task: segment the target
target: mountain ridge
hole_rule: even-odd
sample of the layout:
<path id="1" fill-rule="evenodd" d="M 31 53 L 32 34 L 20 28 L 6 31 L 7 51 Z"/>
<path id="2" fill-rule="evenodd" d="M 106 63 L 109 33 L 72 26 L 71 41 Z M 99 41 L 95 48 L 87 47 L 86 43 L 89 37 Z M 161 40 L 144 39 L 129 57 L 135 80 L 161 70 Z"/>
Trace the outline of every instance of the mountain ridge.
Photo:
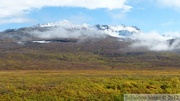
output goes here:
<path id="1" fill-rule="evenodd" d="M 82 24 L 74 24 L 69 21 L 66 20 L 58 22 L 54 23 L 40 24 L 30 27 L 26 27 L 17 29 L 8 29 L 2 32 L 0 32 L 0 40 L 7 39 L 13 40 L 17 42 L 17 43 L 21 43 L 21 41 L 30 41 L 38 43 L 49 43 L 49 40 L 56 39 L 57 41 L 59 37 L 61 41 L 64 37 L 64 39 L 72 39 L 72 38 L 80 40 L 81 42 L 89 38 L 93 39 L 97 39 L 104 38 L 108 36 L 113 37 L 119 40 L 120 41 L 126 41 L 135 42 L 130 45 L 130 47 L 136 47 L 134 48 L 140 47 L 144 47 L 154 51 L 168 51 L 180 49 L 180 40 L 179 42 L 180 37 L 174 37 L 166 35 L 159 35 L 158 33 L 154 32 L 149 33 L 145 33 L 135 26 L 115 25 L 102 25 L 98 24 L 94 25 Z M 47 42 L 45 41 L 48 40 Z"/>

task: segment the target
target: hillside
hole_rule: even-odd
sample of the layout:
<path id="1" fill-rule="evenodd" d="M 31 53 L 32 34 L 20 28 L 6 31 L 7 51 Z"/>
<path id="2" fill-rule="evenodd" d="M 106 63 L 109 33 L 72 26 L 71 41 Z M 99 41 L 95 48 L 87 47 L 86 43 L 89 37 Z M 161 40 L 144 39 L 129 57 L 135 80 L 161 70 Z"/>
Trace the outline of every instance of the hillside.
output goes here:
<path id="1" fill-rule="evenodd" d="M 43 69 L 41 70 L 48 69 L 116 69 L 139 68 L 154 68 L 152 69 L 179 67 L 180 65 L 179 61 L 180 59 L 180 54 L 176 52 L 172 52 L 162 51 L 164 52 L 151 51 L 144 49 L 133 49 L 127 46 L 129 42 L 118 41 L 114 38 L 111 37 L 103 39 L 95 40 L 87 40 L 83 42 L 75 42 L 71 39 L 66 39 L 63 41 L 56 41 L 49 43 L 40 43 L 28 42 L 25 44 L 18 44 L 11 42 L 1 42 L 0 56 L 0 66 L 1 70 L 30 70 Z"/>

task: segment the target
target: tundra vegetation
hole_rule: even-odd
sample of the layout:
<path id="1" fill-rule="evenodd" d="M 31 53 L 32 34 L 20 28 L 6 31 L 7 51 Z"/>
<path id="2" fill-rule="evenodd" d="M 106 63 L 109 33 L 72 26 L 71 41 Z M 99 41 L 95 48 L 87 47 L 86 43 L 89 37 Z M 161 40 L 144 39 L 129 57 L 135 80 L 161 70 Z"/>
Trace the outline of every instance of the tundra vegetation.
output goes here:
<path id="1" fill-rule="evenodd" d="M 171 69 L 169 70 L 112 70 L 41 70 L 5 71 L 0 72 L 1 79 L 0 80 L 0 97 L 1 101 L 72 101 L 76 100 L 81 101 L 123 101 L 123 94 L 180 94 L 180 73 L 179 75 L 180 70 L 175 70 Z"/>

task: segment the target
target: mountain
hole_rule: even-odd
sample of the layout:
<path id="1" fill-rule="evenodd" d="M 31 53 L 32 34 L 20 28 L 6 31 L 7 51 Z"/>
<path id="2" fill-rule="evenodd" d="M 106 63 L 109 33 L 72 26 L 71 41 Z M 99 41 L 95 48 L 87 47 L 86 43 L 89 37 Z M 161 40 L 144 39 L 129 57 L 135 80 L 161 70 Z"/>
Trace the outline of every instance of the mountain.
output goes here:
<path id="1" fill-rule="evenodd" d="M 180 38 L 176 37 L 161 35 L 157 33 L 151 32 L 153 33 L 145 33 L 135 26 L 115 25 L 102 25 L 98 24 L 93 26 L 91 25 L 85 24 L 79 25 L 71 23 L 70 21 L 66 20 L 54 23 L 40 24 L 30 27 L 15 29 L 8 29 L 2 32 L 0 32 L 0 40 L 6 40 L 15 42 L 19 44 L 29 43 L 31 42 L 40 43 L 61 42 L 82 42 L 88 39 L 95 40 L 103 38 L 112 37 L 119 41 L 123 41 L 132 43 L 128 45 L 128 47 L 139 48 L 143 48 L 141 47 L 154 51 L 169 51 L 176 50 L 180 49 Z"/>
<path id="2" fill-rule="evenodd" d="M 39 24 L 35 26 L 31 27 L 22 28 L 16 29 L 8 29 L 0 33 L 0 35 L 1 39 L 6 38 L 22 39 L 23 40 L 25 36 L 26 38 L 24 39 L 33 38 L 47 39 L 56 38 L 78 38 L 82 36 L 87 37 L 103 37 L 107 35 L 114 37 L 121 38 L 125 38 L 133 36 L 134 34 L 138 34 L 143 33 L 137 27 L 131 26 L 120 25 L 116 26 L 104 25 L 99 25 L 92 26 L 85 24 L 80 25 L 76 25 L 70 22 L 65 20 L 66 21 L 63 21 L 55 23 Z"/>
<path id="3" fill-rule="evenodd" d="M 134 26 L 129 26 L 121 25 L 115 26 L 103 25 L 99 25 L 99 24 L 95 26 L 99 29 L 97 30 L 100 30 L 105 31 L 103 32 L 111 36 L 121 38 L 125 38 L 130 37 L 136 34 L 138 35 L 138 34 L 142 33 L 140 29 Z"/>
<path id="4" fill-rule="evenodd" d="M 136 34 L 143 33 L 135 26 L 130 26 L 120 25 L 114 26 L 106 25 L 102 25 L 98 24 L 94 26 L 91 26 L 87 24 L 77 25 L 73 24 L 70 22 L 66 20 L 65 21 L 57 22 L 59 23 L 54 23 L 40 24 L 35 27 L 46 28 L 55 28 L 59 29 L 57 28 L 62 28 L 64 29 L 73 31 L 74 29 L 74 31 L 77 30 L 87 30 L 92 31 L 92 30 L 101 32 L 102 33 L 115 37 L 121 38 L 133 36 L 131 35 Z"/>
<path id="5" fill-rule="evenodd" d="M 136 68 L 140 69 L 145 68 L 150 69 L 175 68 L 180 68 L 180 61 L 180 38 L 176 37 L 161 35 L 155 32 L 149 33 L 145 33 L 138 28 L 134 26 L 116 25 L 99 25 L 101 24 L 93 25 L 84 24 L 80 25 L 74 24 L 68 21 L 60 21 L 62 22 L 43 24 L 39 24 L 31 27 L 27 27 L 16 29 L 8 29 L 4 31 L 0 32 L 0 70 L 37 70 L 70 69 L 119 69 Z"/>

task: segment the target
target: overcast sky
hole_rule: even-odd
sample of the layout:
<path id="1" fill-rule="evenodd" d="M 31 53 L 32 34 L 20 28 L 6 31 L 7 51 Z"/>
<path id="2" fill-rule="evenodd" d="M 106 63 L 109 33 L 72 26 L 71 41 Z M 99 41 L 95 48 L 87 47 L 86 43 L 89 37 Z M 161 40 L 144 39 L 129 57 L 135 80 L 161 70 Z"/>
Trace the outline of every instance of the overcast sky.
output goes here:
<path id="1" fill-rule="evenodd" d="M 145 32 L 155 31 L 161 34 L 168 33 L 166 32 L 176 33 L 176 34 L 180 32 L 180 0 L 0 0 L 0 31 L 9 28 L 20 28 L 18 27 L 37 25 L 35 24 L 42 23 L 55 22 L 63 20 L 68 20 L 76 24 L 80 24 L 85 23 L 92 25 L 97 24 L 102 24 L 119 25 L 123 24 L 125 25 L 132 26 L 130 25 L 136 26 Z"/>

